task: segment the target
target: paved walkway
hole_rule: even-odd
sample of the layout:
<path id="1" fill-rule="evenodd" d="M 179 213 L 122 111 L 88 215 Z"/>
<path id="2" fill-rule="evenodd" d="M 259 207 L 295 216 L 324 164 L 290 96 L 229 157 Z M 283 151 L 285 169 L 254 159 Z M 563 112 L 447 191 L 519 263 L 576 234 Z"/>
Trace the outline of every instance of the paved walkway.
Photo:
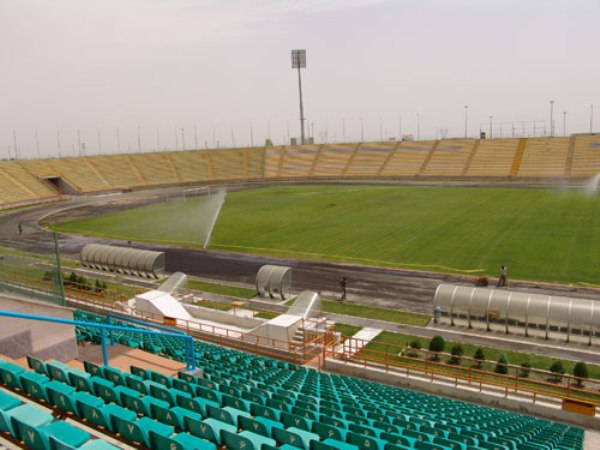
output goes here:
<path id="1" fill-rule="evenodd" d="M 335 352 L 342 352 L 347 355 L 353 355 L 357 353 L 366 345 L 383 331 L 380 329 L 365 327 L 360 330 L 353 336 L 357 340 L 347 340 L 337 346 L 336 347 Z"/>

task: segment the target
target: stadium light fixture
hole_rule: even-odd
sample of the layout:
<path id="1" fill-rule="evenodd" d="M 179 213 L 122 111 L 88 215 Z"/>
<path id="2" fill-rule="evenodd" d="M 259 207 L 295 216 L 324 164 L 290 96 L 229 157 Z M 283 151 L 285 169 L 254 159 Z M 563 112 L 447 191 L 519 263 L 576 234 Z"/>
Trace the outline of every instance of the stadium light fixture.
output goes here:
<path id="1" fill-rule="evenodd" d="M 493 117 L 491 114 L 489 117 L 489 138 L 492 139 L 493 123 Z"/>
<path id="2" fill-rule="evenodd" d="M 465 112 L 465 131 L 464 135 L 465 139 L 467 138 L 468 134 L 468 105 L 466 105 L 464 106 Z"/>
<path id="3" fill-rule="evenodd" d="M 563 111 L 563 136 L 566 136 L 566 118 L 567 112 L 565 111 Z"/>
<path id="4" fill-rule="evenodd" d="M 550 136 L 553 137 L 554 135 L 554 127 L 553 114 L 554 104 L 554 100 L 550 100 Z"/>
<path id="5" fill-rule="evenodd" d="M 298 73 L 299 98 L 300 106 L 301 137 L 301 144 L 304 145 L 305 143 L 305 138 L 304 123 L 305 121 L 303 107 L 302 87 L 301 80 L 301 69 L 306 68 L 306 49 L 295 49 L 291 51 L 292 61 L 292 68 L 297 69 Z"/>

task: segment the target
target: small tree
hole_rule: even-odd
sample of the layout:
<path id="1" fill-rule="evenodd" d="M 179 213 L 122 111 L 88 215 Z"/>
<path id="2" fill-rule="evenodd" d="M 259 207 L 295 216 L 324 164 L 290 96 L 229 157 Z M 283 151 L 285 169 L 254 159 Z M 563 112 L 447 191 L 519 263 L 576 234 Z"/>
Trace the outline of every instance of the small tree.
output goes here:
<path id="1" fill-rule="evenodd" d="M 497 364 L 494 371 L 499 374 L 507 374 L 508 372 L 508 366 L 507 368 L 508 361 L 505 355 L 501 354 L 497 360 Z"/>
<path id="2" fill-rule="evenodd" d="M 77 287 L 78 279 L 78 277 L 76 273 L 75 272 L 71 272 L 65 284 L 68 286 L 75 287 Z"/>
<path id="3" fill-rule="evenodd" d="M 485 355 L 483 349 L 480 347 L 478 347 L 475 352 L 473 357 L 475 361 L 473 366 L 477 369 L 481 369 L 485 360 Z"/>
<path id="4" fill-rule="evenodd" d="M 463 354 L 464 356 L 464 351 L 463 346 L 457 343 L 451 349 L 451 357 L 448 362 L 450 364 L 456 365 L 460 365 Z"/>
<path id="5" fill-rule="evenodd" d="M 550 367 L 549 369 L 551 373 L 552 371 L 553 376 L 551 377 L 551 381 L 557 383 L 558 383 L 562 380 L 562 376 L 565 372 L 563 365 L 561 361 L 554 361 Z"/>
<path id="6" fill-rule="evenodd" d="M 445 342 L 444 338 L 442 336 L 436 335 L 431 340 L 429 344 L 429 350 L 434 353 L 431 358 L 432 360 L 437 361 L 439 360 L 439 356 L 438 353 L 444 351 L 446 343 Z"/>
<path id="7" fill-rule="evenodd" d="M 577 376 L 577 386 L 580 387 L 582 386 L 584 379 L 586 379 L 589 377 L 589 373 L 588 368 L 585 362 L 581 361 L 581 362 L 576 363 L 573 369 L 573 373 L 576 378 Z"/>
<path id="8" fill-rule="evenodd" d="M 525 362 L 521 364 L 521 367 L 519 373 L 519 377 L 522 378 L 528 378 L 530 374 L 531 366 L 532 365 L 528 362 Z"/>

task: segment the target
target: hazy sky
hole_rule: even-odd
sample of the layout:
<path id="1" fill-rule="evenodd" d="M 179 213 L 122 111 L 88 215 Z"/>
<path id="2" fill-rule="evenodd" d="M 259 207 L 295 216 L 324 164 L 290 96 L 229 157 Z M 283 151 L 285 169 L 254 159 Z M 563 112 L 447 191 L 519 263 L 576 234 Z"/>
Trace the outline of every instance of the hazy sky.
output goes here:
<path id="1" fill-rule="evenodd" d="M 492 114 L 495 133 L 511 133 L 511 126 L 532 128 L 534 119 L 540 132 L 550 119 L 550 99 L 554 100 L 556 135 L 563 132 L 563 114 L 566 110 L 567 133 L 589 131 L 591 103 L 596 107 L 595 131 L 600 130 L 600 0 L 25 0 L 0 0 L 0 157 L 13 153 L 14 131 L 21 156 L 37 157 L 36 129 L 41 157 L 58 154 L 58 131 L 63 156 L 79 153 L 78 130 L 89 154 L 98 153 L 100 129 L 102 153 L 117 152 L 117 128 L 122 151 L 138 151 L 138 125 L 142 151 L 176 147 L 182 148 L 182 128 L 186 149 L 195 147 L 195 125 L 199 147 L 249 145 L 252 125 L 254 145 L 262 145 L 269 132 L 274 144 L 282 144 L 289 136 L 299 136 L 297 73 L 291 69 L 290 49 L 307 48 L 307 68 L 302 72 L 305 112 L 317 141 L 359 141 L 362 116 L 365 140 L 396 137 L 401 133 L 417 135 L 417 114 L 420 119 L 420 138 L 434 138 L 446 131 L 449 137 L 464 137 L 465 108 L 468 104 L 468 134 L 475 137 L 482 126 L 487 131 Z"/>

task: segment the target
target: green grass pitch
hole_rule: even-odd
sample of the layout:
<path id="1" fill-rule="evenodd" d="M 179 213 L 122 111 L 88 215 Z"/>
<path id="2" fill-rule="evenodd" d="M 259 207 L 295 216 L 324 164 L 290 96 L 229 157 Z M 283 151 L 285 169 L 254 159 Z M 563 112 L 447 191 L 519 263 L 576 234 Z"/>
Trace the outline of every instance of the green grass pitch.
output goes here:
<path id="1" fill-rule="evenodd" d="M 497 276 L 500 264 L 509 266 L 509 278 L 568 283 L 600 284 L 600 198 L 575 190 L 543 189 L 485 188 L 316 186 L 276 187 L 229 193 L 212 236 L 210 248 L 300 258 L 336 261 L 424 270 Z M 203 239 L 200 222 L 206 219 L 202 214 L 202 198 L 153 206 L 55 225 L 56 230 L 135 240 L 168 242 L 200 247 Z"/>

